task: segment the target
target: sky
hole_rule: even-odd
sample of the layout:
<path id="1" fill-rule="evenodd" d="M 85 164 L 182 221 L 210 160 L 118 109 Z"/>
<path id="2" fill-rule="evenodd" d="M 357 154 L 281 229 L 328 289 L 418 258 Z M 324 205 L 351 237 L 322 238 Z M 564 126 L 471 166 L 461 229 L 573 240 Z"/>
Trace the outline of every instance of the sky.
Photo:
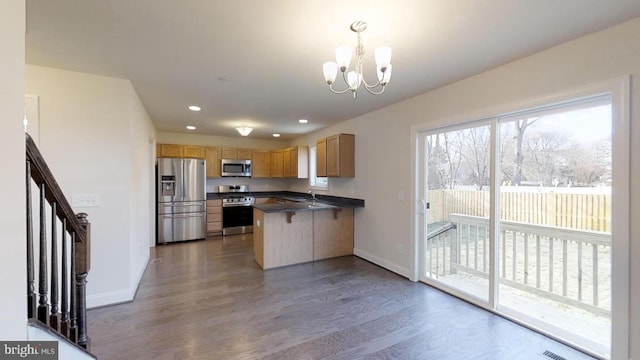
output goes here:
<path id="1" fill-rule="evenodd" d="M 553 114 L 544 116 L 530 127 L 527 131 L 562 131 L 577 142 L 590 143 L 610 137 L 612 132 L 612 124 L 611 105 L 598 106 Z"/>

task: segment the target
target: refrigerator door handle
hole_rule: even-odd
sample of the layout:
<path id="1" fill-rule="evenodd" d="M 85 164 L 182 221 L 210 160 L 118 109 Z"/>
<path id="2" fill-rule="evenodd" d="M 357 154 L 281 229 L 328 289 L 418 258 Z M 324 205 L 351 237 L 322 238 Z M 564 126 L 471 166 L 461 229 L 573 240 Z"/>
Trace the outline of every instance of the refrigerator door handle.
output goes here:
<path id="1" fill-rule="evenodd" d="M 199 217 L 203 217 L 204 215 L 204 213 L 182 213 L 178 214 L 167 214 L 161 215 L 162 217 L 167 218 L 182 218 Z"/>

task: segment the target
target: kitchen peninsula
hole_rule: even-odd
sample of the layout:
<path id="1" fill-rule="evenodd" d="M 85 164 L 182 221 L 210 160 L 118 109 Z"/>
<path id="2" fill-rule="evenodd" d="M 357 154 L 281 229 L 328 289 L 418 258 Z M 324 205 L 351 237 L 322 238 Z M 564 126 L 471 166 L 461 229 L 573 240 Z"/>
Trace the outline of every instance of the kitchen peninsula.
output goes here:
<path id="1" fill-rule="evenodd" d="M 254 253 L 256 262 L 265 270 L 272 268 L 352 254 L 354 245 L 354 208 L 364 206 L 364 201 L 353 199 L 347 201 L 329 200 L 312 201 L 304 198 L 290 198 L 273 204 L 260 204 L 254 205 L 253 225 L 254 237 Z"/>

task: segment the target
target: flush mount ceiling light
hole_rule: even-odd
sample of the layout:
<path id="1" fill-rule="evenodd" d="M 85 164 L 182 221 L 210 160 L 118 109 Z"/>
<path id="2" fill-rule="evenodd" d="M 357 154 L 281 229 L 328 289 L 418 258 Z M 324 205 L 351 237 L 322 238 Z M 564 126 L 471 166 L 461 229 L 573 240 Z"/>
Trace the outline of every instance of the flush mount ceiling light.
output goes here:
<path id="1" fill-rule="evenodd" d="M 272 136 L 277 138 L 281 136 L 279 133 L 273 133 Z"/>
<path id="2" fill-rule="evenodd" d="M 375 50 L 375 57 L 378 81 L 374 84 L 369 84 L 364 80 L 363 73 L 364 48 L 361 37 L 361 33 L 367 29 L 367 23 L 363 21 L 357 21 L 351 24 L 350 29 L 357 34 L 357 44 L 355 50 L 355 61 L 354 70 L 347 72 L 351 61 L 352 49 L 346 46 L 341 46 L 336 49 L 336 62 L 325 62 L 323 65 L 323 73 L 330 90 L 334 93 L 341 94 L 345 93 L 350 90 L 355 100 L 358 91 L 362 84 L 368 92 L 375 95 L 382 94 L 390 80 L 392 68 L 390 62 L 392 50 L 387 46 L 380 47 Z M 333 84 L 336 78 L 338 69 L 342 72 L 343 79 L 348 87 L 344 90 L 338 91 L 333 88 Z"/>
<path id="3" fill-rule="evenodd" d="M 190 125 L 189 125 L 185 127 L 187 128 L 185 129 L 192 130 L 196 130 L 196 126 Z"/>
<path id="4" fill-rule="evenodd" d="M 189 110 L 197 112 L 197 111 L 201 111 L 201 107 L 194 105 L 190 105 L 192 106 L 188 106 L 188 108 Z"/>
<path id="5" fill-rule="evenodd" d="M 306 119 L 301 119 L 297 121 L 300 122 L 298 123 L 304 124 L 308 123 L 308 120 Z"/>
<path id="6" fill-rule="evenodd" d="M 243 124 L 239 127 L 234 128 L 238 131 L 241 136 L 247 136 L 252 132 L 253 128 L 247 126 Z"/>

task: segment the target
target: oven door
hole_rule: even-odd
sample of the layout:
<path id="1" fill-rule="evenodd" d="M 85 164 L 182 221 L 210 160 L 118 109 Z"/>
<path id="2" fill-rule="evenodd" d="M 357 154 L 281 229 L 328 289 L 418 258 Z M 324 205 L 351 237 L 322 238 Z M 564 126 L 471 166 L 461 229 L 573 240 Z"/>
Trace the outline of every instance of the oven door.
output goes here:
<path id="1" fill-rule="evenodd" d="M 249 205 L 250 206 L 233 206 L 223 207 L 222 211 L 223 211 L 222 217 L 223 221 L 223 235 L 227 235 L 249 233 L 253 233 L 253 207 Z"/>

